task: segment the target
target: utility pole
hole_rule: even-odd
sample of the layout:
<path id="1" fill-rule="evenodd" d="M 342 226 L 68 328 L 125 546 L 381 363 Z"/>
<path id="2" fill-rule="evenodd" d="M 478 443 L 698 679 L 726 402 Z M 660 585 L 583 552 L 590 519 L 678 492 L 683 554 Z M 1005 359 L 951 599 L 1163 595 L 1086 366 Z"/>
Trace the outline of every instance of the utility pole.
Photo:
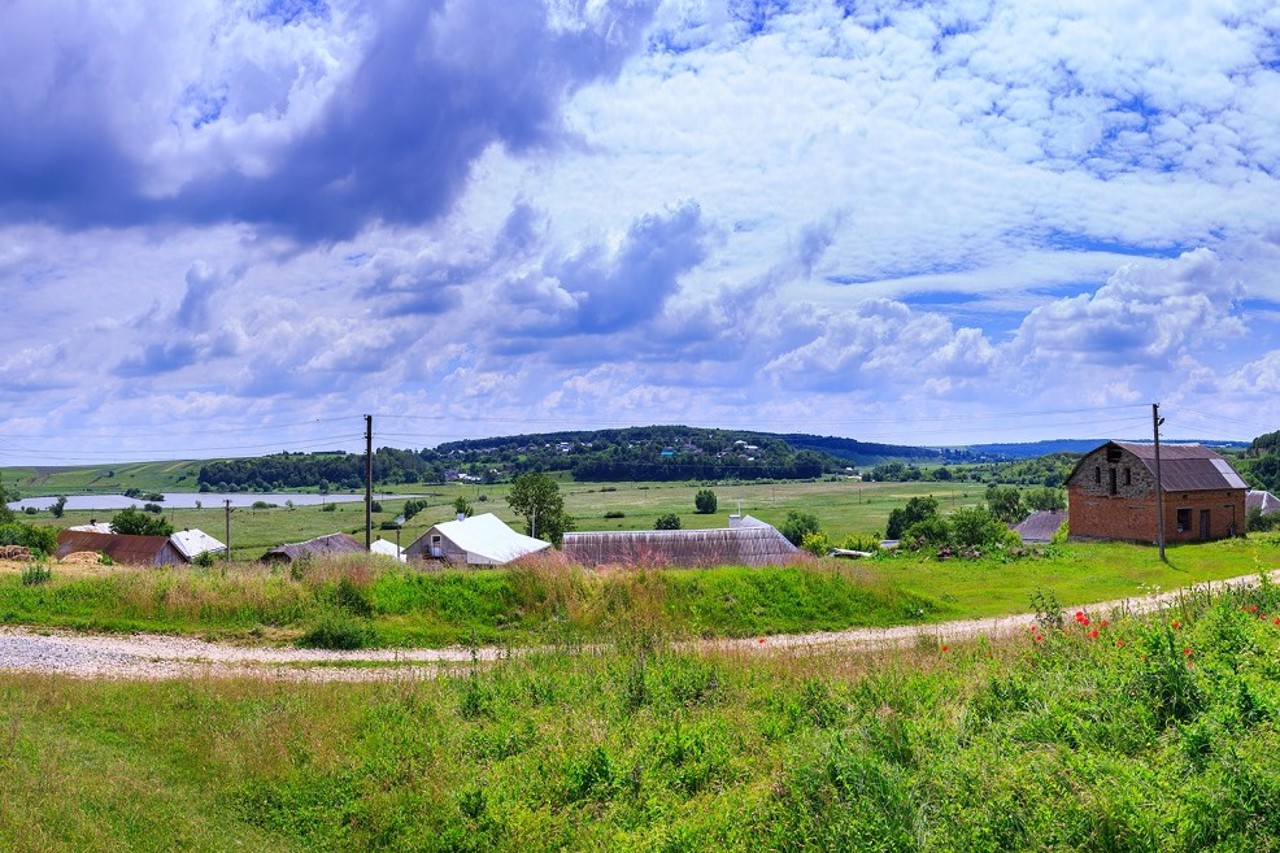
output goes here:
<path id="1" fill-rule="evenodd" d="M 1158 539 L 1159 557 L 1161 561 L 1167 562 L 1165 551 L 1165 523 L 1163 490 L 1161 472 L 1160 441 L 1160 434 L 1159 429 L 1165 420 L 1159 416 L 1159 403 L 1153 403 L 1152 407 L 1155 465 L 1158 520 Z"/>
<path id="2" fill-rule="evenodd" d="M 372 415 L 366 415 L 366 449 L 365 472 L 366 489 L 365 500 L 366 517 L 365 522 L 365 538 L 366 552 L 371 551 L 372 531 L 372 497 L 373 461 L 372 438 L 373 438 Z"/>
<path id="3" fill-rule="evenodd" d="M 225 560 L 229 562 L 231 559 L 231 526 L 230 522 L 232 510 L 230 499 L 224 499 L 225 509 L 225 535 L 226 543 Z"/>

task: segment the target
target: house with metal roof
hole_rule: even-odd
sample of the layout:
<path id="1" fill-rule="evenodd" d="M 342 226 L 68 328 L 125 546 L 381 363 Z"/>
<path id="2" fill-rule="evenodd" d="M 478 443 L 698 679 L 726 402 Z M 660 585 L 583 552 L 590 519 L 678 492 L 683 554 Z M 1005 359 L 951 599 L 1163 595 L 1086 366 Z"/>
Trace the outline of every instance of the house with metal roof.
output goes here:
<path id="1" fill-rule="evenodd" d="M 561 548 L 570 561 L 586 566 L 611 565 L 654 565 L 686 567 L 787 565 L 795 560 L 799 552 L 775 527 L 749 516 L 730 516 L 730 527 L 698 530 L 655 530 L 588 532 L 566 532 Z"/>
<path id="2" fill-rule="evenodd" d="M 404 549 L 400 547 L 395 543 L 378 536 L 370 544 L 370 552 L 376 554 L 391 557 L 401 562 L 405 562 Z"/>
<path id="3" fill-rule="evenodd" d="M 1061 510 L 1039 510 L 1033 512 L 1018 524 L 1012 527 L 1013 531 L 1018 534 L 1023 543 L 1032 544 L 1049 543 L 1060 528 L 1068 522 L 1068 512 Z"/>
<path id="4" fill-rule="evenodd" d="M 170 534 L 170 540 L 188 562 L 192 562 L 205 553 L 218 554 L 227 551 L 227 546 L 222 542 L 198 529 L 186 529 Z"/>
<path id="5" fill-rule="evenodd" d="M 1067 479 L 1070 539 L 1107 539 L 1154 543 L 1158 540 L 1159 520 L 1155 447 L 1151 444 L 1109 441 L 1084 456 Z M 1200 445 L 1162 444 L 1160 448 L 1159 485 L 1163 495 L 1165 541 L 1170 543 L 1227 538 L 1244 532 L 1246 483 L 1223 456 Z"/>
<path id="6" fill-rule="evenodd" d="M 1246 513 L 1256 507 L 1259 512 L 1264 515 L 1269 515 L 1280 512 L 1280 499 L 1268 491 L 1262 490 L 1249 490 L 1246 494 Z"/>
<path id="7" fill-rule="evenodd" d="M 491 512 L 469 517 L 459 515 L 455 520 L 435 524 L 404 550 L 407 562 L 438 560 L 455 564 L 476 566 L 491 565 L 502 565 L 549 548 L 551 543 L 516 532 Z"/>
<path id="8" fill-rule="evenodd" d="M 160 566 L 183 564 L 187 562 L 168 537 L 132 535 L 65 529 L 58 536 L 58 543 L 55 557 L 60 560 L 69 554 L 84 552 L 105 554 L 115 563 L 129 565 Z"/>

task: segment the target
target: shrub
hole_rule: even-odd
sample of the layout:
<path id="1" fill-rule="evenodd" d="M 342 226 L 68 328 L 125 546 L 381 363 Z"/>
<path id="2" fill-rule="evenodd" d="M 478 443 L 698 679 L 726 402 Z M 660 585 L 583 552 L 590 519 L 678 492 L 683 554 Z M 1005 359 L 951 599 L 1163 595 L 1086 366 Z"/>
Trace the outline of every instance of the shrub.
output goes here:
<path id="1" fill-rule="evenodd" d="M 39 563 L 30 563 L 23 570 L 21 574 L 21 583 L 25 586 L 41 585 L 50 581 L 52 576 L 50 568 L 46 565 Z"/>
<path id="2" fill-rule="evenodd" d="M 0 546 L 7 545 L 15 545 L 27 548 L 31 553 L 46 556 L 52 555 L 57 550 L 57 532 L 51 527 L 40 527 L 19 523 L 0 525 Z"/>
<path id="3" fill-rule="evenodd" d="M 656 517 L 654 530 L 677 530 L 681 529 L 681 522 L 679 516 L 674 513 L 667 513 Z"/>
<path id="4" fill-rule="evenodd" d="M 604 513 L 603 518 L 608 519 L 614 519 L 625 518 L 626 514 L 620 510 L 611 510 Z"/>
<path id="5" fill-rule="evenodd" d="M 712 514 L 716 512 L 718 505 L 718 501 L 714 492 L 709 489 L 701 489 L 695 496 L 695 507 L 698 514 Z"/>
<path id="6" fill-rule="evenodd" d="M 886 538 L 892 540 L 902 539 L 909 528 L 918 523 L 930 519 L 938 518 L 938 502 L 936 498 L 929 496 L 927 497 L 914 497 L 909 500 L 905 507 L 892 509 L 889 517 L 886 530 Z"/>
<path id="7" fill-rule="evenodd" d="M 322 615 L 312 629 L 305 633 L 299 640 L 299 645 L 305 648 L 315 648 L 337 650 L 356 650 L 372 645 L 376 639 L 376 632 L 368 620 L 350 614 L 340 609 L 330 609 Z"/>
<path id="8" fill-rule="evenodd" d="M 807 533 L 803 538 L 800 547 L 804 550 L 814 555 L 819 557 L 828 555 L 832 548 L 830 540 L 824 532 Z"/>
<path id="9" fill-rule="evenodd" d="M 784 537 L 794 545 L 800 547 L 806 535 L 820 532 L 819 520 L 813 514 L 796 510 L 790 510 L 780 530 Z"/>
<path id="10" fill-rule="evenodd" d="M 331 512 L 336 511 L 337 507 L 336 503 L 327 503 L 321 506 L 321 512 Z"/>
<path id="11" fill-rule="evenodd" d="M 988 549 L 1019 544 L 1017 537 L 1005 524 L 988 510 L 980 507 L 967 507 L 958 510 L 950 516 L 949 521 L 953 543 L 960 548 Z"/>

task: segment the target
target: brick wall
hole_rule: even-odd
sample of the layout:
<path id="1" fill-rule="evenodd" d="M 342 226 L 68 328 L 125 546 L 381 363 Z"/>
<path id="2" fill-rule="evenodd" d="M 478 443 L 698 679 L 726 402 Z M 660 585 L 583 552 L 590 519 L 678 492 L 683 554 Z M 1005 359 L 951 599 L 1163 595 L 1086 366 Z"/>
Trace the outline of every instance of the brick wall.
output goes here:
<path id="1" fill-rule="evenodd" d="M 1155 543 L 1158 539 L 1157 509 L 1155 479 L 1141 460 L 1124 450 L 1116 461 L 1107 461 L 1105 445 L 1084 458 L 1067 484 L 1069 507 L 1069 530 L 1071 539 L 1111 539 Z M 1166 492 L 1164 502 L 1166 543 L 1224 538 L 1243 533 L 1245 514 L 1244 489 L 1223 489 L 1178 493 Z M 1208 511 L 1208 537 L 1201 536 L 1201 511 Z M 1185 529 L 1178 530 L 1179 510 L 1184 510 Z"/>

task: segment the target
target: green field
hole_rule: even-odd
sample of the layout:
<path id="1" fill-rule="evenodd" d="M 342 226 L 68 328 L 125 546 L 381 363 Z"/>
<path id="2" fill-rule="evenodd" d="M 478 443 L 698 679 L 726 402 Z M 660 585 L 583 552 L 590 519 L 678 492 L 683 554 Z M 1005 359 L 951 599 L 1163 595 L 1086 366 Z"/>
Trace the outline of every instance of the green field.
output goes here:
<path id="1" fill-rule="evenodd" d="M 676 512 L 685 528 L 725 527 L 729 513 L 740 511 L 778 526 L 792 509 L 813 513 L 829 537 L 837 543 L 848 536 L 883 532 L 890 511 L 914 496 L 935 495 L 943 512 L 983 503 L 983 489 L 977 484 L 929 483 L 866 483 L 844 480 L 835 481 L 710 485 L 694 483 L 626 483 L 608 484 L 560 482 L 567 510 L 574 517 L 579 530 L 652 529 L 658 516 Z M 233 510 L 230 542 L 236 559 L 256 558 L 270 547 L 339 531 L 351 532 L 363 540 L 364 508 L 362 502 L 336 504 L 332 513 L 313 507 Z M 431 507 L 413 518 L 401 532 L 401 544 L 407 546 L 435 523 L 453 518 L 453 501 L 459 496 L 471 501 L 476 512 L 493 512 L 520 530 L 522 523 L 506 504 L 507 483 L 482 486 L 451 484 L 395 487 L 395 493 L 425 495 Z M 166 509 L 165 515 L 177 529 L 198 528 L 224 540 L 226 519 L 218 493 L 200 494 L 201 509 Z M 59 520 L 46 511 L 22 518 L 25 522 L 62 527 L 110 518 L 111 511 L 69 511 Z M 403 506 L 402 499 L 381 500 L 382 511 L 374 515 L 374 534 L 394 541 L 396 532 L 379 530 L 381 523 L 396 518 Z M 716 493 L 719 504 L 716 514 L 700 515 L 694 511 L 694 495 L 708 486 Z M 609 512 L 624 512 L 623 518 L 604 518 Z M 53 492 L 82 493 L 70 488 Z M 153 485 L 138 488 L 170 488 Z"/>
<path id="2" fill-rule="evenodd" d="M 1280 643 L 1279 594 L 1270 587 L 1220 597 L 1190 596 L 1172 613 L 1082 627 L 944 647 L 928 644 L 894 653 L 772 653 L 763 645 L 732 653 L 677 652 L 641 618 L 620 621 L 607 648 L 551 650 L 432 679 L 396 678 L 380 684 L 297 684 L 281 679 L 242 680 L 94 681 L 0 672 L 0 848 L 14 853 L 101 850 L 160 851 L 657 851 L 1274 851 L 1280 848 Z"/>

